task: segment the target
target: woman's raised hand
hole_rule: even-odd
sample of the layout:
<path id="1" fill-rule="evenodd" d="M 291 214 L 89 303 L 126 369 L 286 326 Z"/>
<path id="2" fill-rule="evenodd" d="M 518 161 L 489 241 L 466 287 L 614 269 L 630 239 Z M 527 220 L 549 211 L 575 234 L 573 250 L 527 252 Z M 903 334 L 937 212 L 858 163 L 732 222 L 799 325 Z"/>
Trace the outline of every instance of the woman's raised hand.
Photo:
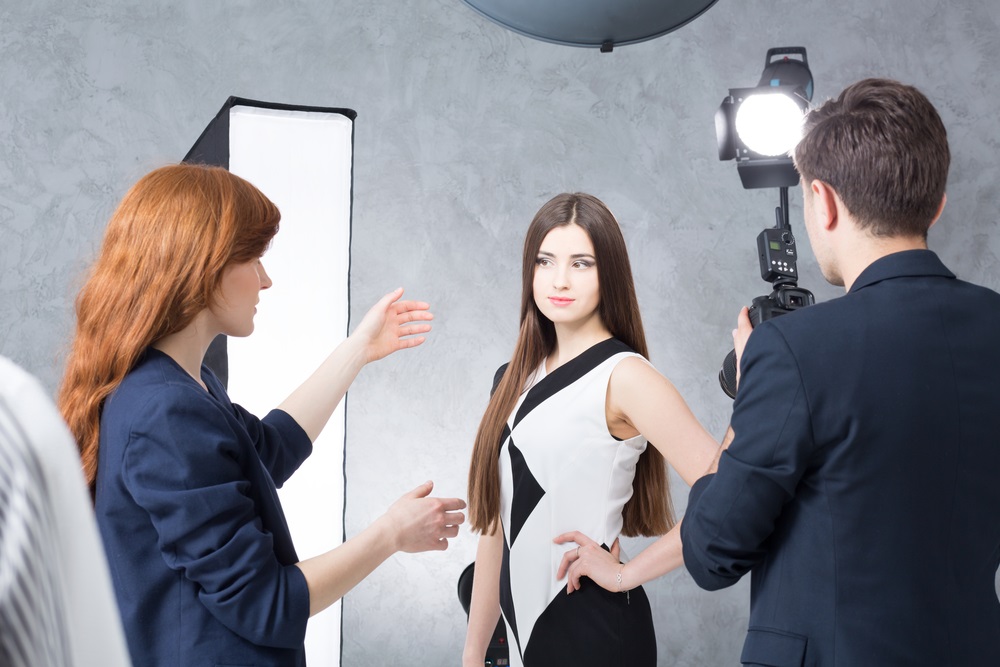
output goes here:
<path id="1" fill-rule="evenodd" d="M 384 296 L 368 311 L 352 335 L 364 345 L 365 363 L 381 359 L 399 350 L 415 347 L 423 343 L 426 339 L 423 335 L 431 330 L 431 325 L 427 323 L 434 318 L 429 311 L 429 304 L 421 301 L 399 300 L 403 293 L 403 288 L 398 288 Z"/>

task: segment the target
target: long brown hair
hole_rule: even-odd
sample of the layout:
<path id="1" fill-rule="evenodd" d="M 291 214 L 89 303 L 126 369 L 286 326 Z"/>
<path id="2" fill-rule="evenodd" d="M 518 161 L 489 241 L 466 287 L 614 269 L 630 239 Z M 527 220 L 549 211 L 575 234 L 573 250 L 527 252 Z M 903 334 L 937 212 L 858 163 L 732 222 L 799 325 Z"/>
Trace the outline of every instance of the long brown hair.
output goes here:
<path id="1" fill-rule="evenodd" d="M 554 325 L 538 310 L 533 297 L 533 283 L 537 254 L 544 238 L 553 228 L 576 224 L 587 232 L 594 246 L 599 279 L 599 316 L 612 335 L 643 356 L 649 357 L 626 246 L 617 221 L 604 204 L 592 195 L 563 193 L 552 198 L 537 212 L 528 229 L 523 248 L 520 329 L 511 360 L 490 400 L 477 432 L 471 461 L 468 491 L 470 519 L 473 530 L 494 534 L 500 518 L 500 491 L 498 450 L 505 425 L 528 379 L 545 357 L 553 351 L 556 341 Z M 640 457 L 633 482 L 633 495 L 624 508 L 622 533 L 627 536 L 663 534 L 673 525 L 665 463 L 661 454 L 650 445 Z"/>
<path id="2" fill-rule="evenodd" d="M 108 224 L 100 253 L 76 299 L 76 328 L 58 398 L 58 406 L 80 448 L 85 477 L 93 490 L 98 464 L 100 413 L 105 399 L 116 389 L 147 347 L 164 336 L 185 329 L 199 312 L 210 306 L 227 264 L 249 261 L 263 254 L 277 230 L 280 217 L 277 207 L 252 185 L 222 168 L 183 164 L 163 167 L 144 176 L 126 194 Z"/>

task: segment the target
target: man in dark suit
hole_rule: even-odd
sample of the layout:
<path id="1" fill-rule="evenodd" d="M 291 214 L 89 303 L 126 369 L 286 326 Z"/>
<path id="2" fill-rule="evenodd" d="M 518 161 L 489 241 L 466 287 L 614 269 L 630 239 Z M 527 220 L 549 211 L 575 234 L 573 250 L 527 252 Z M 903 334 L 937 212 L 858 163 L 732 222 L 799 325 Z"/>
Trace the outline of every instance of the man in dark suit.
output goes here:
<path id="1" fill-rule="evenodd" d="M 695 482 L 681 529 L 685 565 L 700 586 L 717 590 L 752 572 L 750 625 L 741 660 L 745 665 L 787 666 L 1000 665 L 1000 607 L 994 582 L 1000 560 L 1000 401 L 996 393 L 1000 356 L 1000 294 L 957 279 L 926 246 L 926 233 L 942 212 L 950 156 L 945 129 L 933 106 L 920 91 L 893 81 L 872 79 L 852 85 L 807 117 L 805 137 L 794 153 L 804 193 L 805 227 L 825 279 L 846 289 L 845 296 L 764 322 L 752 332 L 744 310 L 736 337 L 742 378 L 734 406 L 729 447 L 721 452 L 716 471 Z"/>

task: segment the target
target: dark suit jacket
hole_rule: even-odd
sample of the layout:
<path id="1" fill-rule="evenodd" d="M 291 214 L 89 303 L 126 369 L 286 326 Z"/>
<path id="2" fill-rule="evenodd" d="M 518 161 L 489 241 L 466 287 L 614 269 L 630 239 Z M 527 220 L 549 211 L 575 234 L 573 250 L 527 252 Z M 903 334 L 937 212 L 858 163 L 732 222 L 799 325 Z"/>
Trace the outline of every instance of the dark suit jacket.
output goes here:
<path id="1" fill-rule="evenodd" d="M 138 666 L 304 665 L 304 632 L 309 613 L 309 596 L 276 491 L 312 451 L 308 436 L 286 412 L 272 411 L 262 421 L 231 402 L 216 377 L 204 366 L 201 375 L 211 391 L 207 392 L 166 355 L 150 348 L 106 403 L 102 414 L 96 498 L 97 521 L 104 541 L 133 663 Z"/>
<path id="2" fill-rule="evenodd" d="M 715 473 L 695 483 L 682 527 L 684 562 L 697 583 L 708 590 L 725 587 L 752 571 L 750 625 L 742 656 L 743 664 L 785 666 L 1000 665 L 1000 609 L 994 579 L 1000 560 L 1000 335 L 1000 294 L 956 279 L 930 250 L 900 252 L 875 261 L 860 275 L 846 296 L 761 323 L 750 338 L 741 362 L 742 378 L 732 417 L 735 438 Z"/>

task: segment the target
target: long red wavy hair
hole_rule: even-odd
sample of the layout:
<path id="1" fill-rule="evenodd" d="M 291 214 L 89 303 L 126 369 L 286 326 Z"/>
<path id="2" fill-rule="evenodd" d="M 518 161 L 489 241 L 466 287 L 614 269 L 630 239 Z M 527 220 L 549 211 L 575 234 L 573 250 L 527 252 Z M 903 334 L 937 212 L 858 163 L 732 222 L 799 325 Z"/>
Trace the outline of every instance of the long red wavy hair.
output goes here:
<path id="1" fill-rule="evenodd" d="M 640 314 L 626 245 L 619 226 L 613 215 L 599 199 L 584 193 L 556 195 L 540 208 L 528 228 L 522 252 L 522 291 L 519 333 L 511 360 L 488 405 L 477 432 L 471 461 L 468 485 L 470 523 L 473 530 L 493 535 L 500 519 L 499 446 L 504 427 L 529 377 L 556 346 L 555 326 L 538 310 L 533 297 L 533 281 L 538 251 L 546 235 L 554 228 L 576 224 L 587 232 L 594 246 L 599 279 L 599 316 L 613 336 L 648 358 L 647 345 Z M 674 523 L 664 457 L 654 446 L 648 446 L 639 459 L 633 483 L 633 495 L 623 509 L 623 534 L 627 536 L 664 534 Z"/>
<path id="2" fill-rule="evenodd" d="M 201 165 L 181 164 L 158 168 L 140 179 L 123 198 L 106 229 L 101 250 L 76 301 L 76 327 L 58 397 L 58 406 L 80 448 L 85 478 L 93 491 L 98 465 L 100 414 L 104 402 L 133 367 L 144 350 L 161 337 L 182 330 L 214 300 L 225 266 L 261 257 L 277 230 L 280 218 L 277 207 L 250 183 L 222 168 Z"/>

